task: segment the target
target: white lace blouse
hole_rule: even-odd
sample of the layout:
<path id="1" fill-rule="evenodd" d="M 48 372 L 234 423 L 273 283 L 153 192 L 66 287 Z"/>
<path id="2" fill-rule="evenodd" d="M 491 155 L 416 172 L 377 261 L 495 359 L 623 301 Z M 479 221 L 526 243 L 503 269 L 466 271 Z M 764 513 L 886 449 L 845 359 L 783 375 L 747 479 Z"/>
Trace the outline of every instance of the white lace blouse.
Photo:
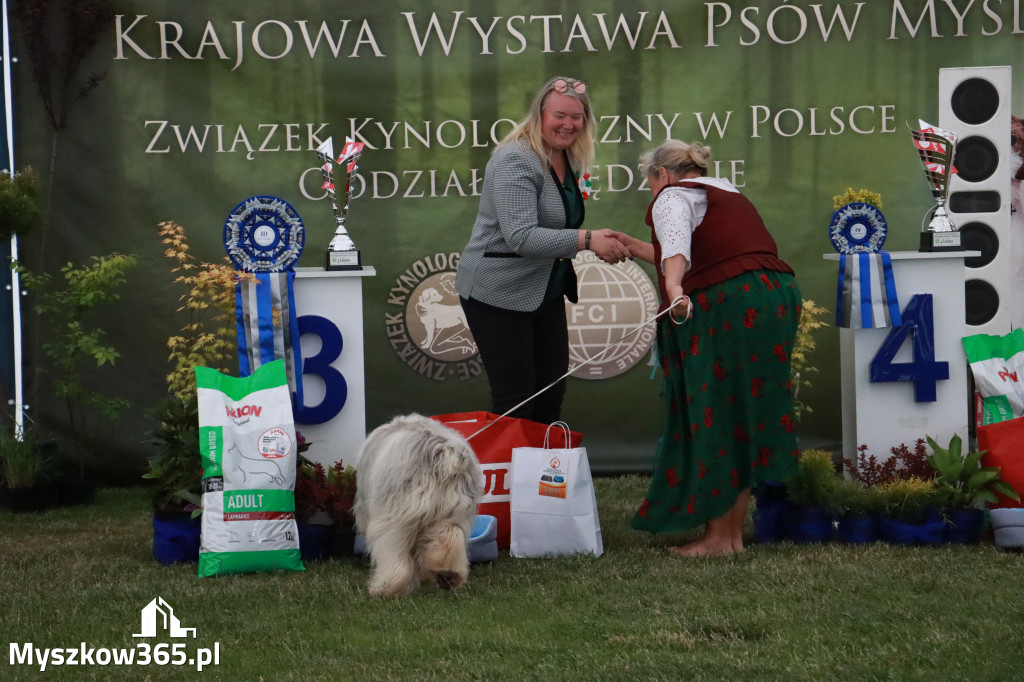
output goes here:
<path id="1" fill-rule="evenodd" d="M 656 234 L 662 249 L 660 266 L 664 273 L 664 261 L 676 255 L 684 255 L 687 272 L 691 267 L 691 245 L 693 233 L 703 220 L 707 209 L 706 191 L 698 188 L 669 187 L 660 193 L 651 211 Z M 701 177 L 686 180 L 690 182 L 706 184 L 728 191 L 739 192 L 728 180 L 709 177 Z"/>

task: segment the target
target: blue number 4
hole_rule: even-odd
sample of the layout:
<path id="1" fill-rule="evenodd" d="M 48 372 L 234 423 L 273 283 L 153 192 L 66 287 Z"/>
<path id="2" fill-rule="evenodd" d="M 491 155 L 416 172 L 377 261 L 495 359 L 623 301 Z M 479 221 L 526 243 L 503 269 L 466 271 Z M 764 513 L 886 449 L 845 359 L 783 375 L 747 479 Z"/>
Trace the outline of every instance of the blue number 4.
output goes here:
<path id="1" fill-rule="evenodd" d="M 933 301 L 931 294 L 915 294 L 901 313 L 903 324 L 892 329 L 877 351 L 870 364 L 870 382 L 896 382 L 909 381 L 914 383 L 914 397 L 916 402 L 936 402 L 936 381 L 949 379 L 949 362 L 936 362 L 934 338 Z M 892 362 L 909 334 L 912 338 L 913 361 L 908 363 Z"/>

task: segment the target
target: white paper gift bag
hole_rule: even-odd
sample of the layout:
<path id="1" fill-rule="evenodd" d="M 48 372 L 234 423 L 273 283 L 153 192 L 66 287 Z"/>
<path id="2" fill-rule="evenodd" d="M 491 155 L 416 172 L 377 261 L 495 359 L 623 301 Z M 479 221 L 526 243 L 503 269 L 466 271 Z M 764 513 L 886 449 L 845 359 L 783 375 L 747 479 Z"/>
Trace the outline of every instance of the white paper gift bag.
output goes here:
<path id="1" fill-rule="evenodd" d="M 510 549 L 511 556 L 523 558 L 540 558 L 583 553 L 599 556 L 604 552 L 593 482 L 586 449 L 581 447 L 567 449 L 549 448 L 545 437 L 545 448 L 517 447 L 512 450 L 510 517 L 511 530 Z M 549 427 L 564 428 L 568 439 L 568 426 L 563 422 L 556 422 Z"/>

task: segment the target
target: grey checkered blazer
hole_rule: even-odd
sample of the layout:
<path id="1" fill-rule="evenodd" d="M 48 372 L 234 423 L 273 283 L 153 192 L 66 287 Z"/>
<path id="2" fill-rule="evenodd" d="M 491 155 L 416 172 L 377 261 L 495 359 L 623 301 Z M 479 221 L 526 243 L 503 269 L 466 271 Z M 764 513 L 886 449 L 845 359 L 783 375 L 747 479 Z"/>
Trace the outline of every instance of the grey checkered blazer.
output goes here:
<path id="1" fill-rule="evenodd" d="M 560 189 L 552 172 L 544 167 L 536 153 L 522 140 L 503 145 L 493 154 L 486 167 L 478 215 L 469 241 L 461 256 L 455 284 L 460 296 L 505 309 L 526 312 L 537 310 L 542 303 L 555 260 L 573 258 L 577 252 L 577 231 L 566 229 L 566 211 Z"/>

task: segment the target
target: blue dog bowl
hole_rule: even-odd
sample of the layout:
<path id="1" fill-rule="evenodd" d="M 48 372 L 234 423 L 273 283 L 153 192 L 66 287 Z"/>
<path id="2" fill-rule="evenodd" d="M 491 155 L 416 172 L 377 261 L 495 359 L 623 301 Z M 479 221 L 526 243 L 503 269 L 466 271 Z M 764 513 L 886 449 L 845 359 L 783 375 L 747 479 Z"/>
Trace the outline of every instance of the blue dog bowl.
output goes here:
<path id="1" fill-rule="evenodd" d="M 497 518 L 489 515 L 476 515 L 472 529 L 468 549 L 468 554 L 471 563 L 480 563 L 493 561 L 498 557 L 497 536 Z M 355 554 L 362 554 L 366 552 L 365 538 L 360 534 L 355 538 Z"/>
<path id="2" fill-rule="evenodd" d="M 497 536 L 497 518 L 489 515 L 477 515 L 470 536 L 468 552 L 471 563 L 479 563 L 493 561 L 498 557 Z"/>

